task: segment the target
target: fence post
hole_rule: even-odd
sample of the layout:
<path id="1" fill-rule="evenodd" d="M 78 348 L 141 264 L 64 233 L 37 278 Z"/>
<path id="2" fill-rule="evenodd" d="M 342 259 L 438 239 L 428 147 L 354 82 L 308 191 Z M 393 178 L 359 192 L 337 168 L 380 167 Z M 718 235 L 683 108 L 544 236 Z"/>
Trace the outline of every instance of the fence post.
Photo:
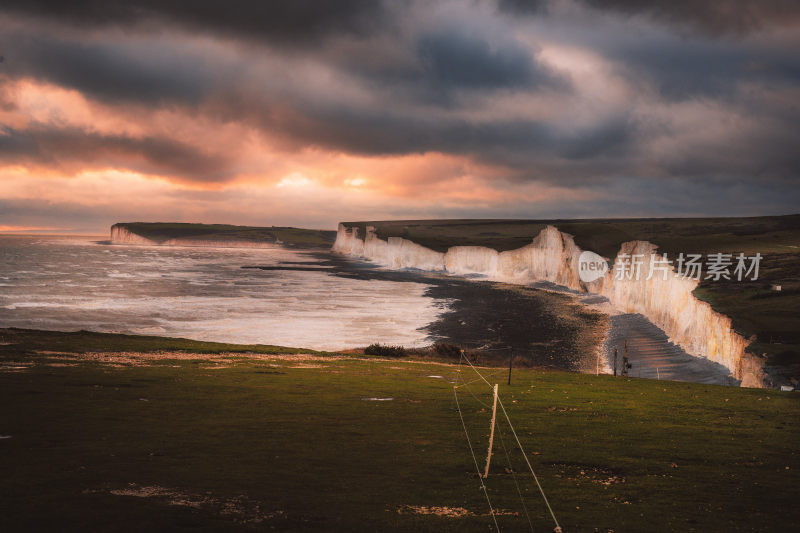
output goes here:
<path id="1" fill-rule="evenodd" d="M 513 361 L 513 348 L 511 348 L 510 351 L 509 366 L 508 381 L 508 385 L 511 385 L 511 376 Z"/>
<path id="2" fill-rule="evenodd" d="M 498 395 L 498 384 L 494 384 L 494 397 L 491 424 L 489 445 L 487 459 L 485 469 L 484 478 L 487 478 L 488 476 L 492 454 L 494 431 L 495 429 L 496 411 Z"/>

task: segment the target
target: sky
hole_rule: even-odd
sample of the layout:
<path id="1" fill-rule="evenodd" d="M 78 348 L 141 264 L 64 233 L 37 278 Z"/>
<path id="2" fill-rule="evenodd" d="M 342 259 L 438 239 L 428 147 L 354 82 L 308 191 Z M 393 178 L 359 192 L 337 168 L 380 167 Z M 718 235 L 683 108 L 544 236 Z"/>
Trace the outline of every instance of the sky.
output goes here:
<path id="1" fill-rule="evenodd" d="M 104 233 L 118 221 L 174 221 L 335 228 L 338 221 L 428 218 L 556 218 L 771 215 L 800 213 L 800 4 L 796 1 L 468 0 L 450 1 L 298 0 L 210 2 L 6 0 L 0 8 L 0 232 L 57 232 Z"/>

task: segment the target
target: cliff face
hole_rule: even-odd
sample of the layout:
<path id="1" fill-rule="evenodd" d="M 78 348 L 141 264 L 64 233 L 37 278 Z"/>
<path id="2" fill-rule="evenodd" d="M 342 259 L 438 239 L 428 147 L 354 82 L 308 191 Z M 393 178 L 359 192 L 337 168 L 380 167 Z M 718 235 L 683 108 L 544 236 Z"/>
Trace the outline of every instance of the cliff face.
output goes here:
<path id="1" fill-rule="evenodd" d="M 118 224 L 116 224 L 111 227 L 110 238 L 112 244 L 125 244 L 148 245 L 158 245 L 159 243 L 130 232 L 128 228 Z"/>
<path id="2" fill-rule="evenodd" d="M 521 248 L 502 252 L 480 246 L 455 246 L 441 254 L 400 237 L 390 237 L 387 242 L 378 238 L 372 227 L 367 227 L 367 233 L 362 240 L 357 228 L 349 228 L 340 224 L 333 250 L 342 254 L 365 258 L 391 268 L 417 268 L 422 270 L 443 271 L 457 275 L 480 274 L 491 280 L 513 283 L 530 283 L 536 281 L 548 281 L 577 290 L 600 294 L 608 298 L 613 305 L 624 312 L 641 313 L 665 332 L 671 340 L 693 355 L 706 358 L 726 366 L 736 379 L 742 380 L 742 386 L 764 386 L 765 377 L 759 360 L 744 351 L 749 342 L 734 331 L 729 318 L 713 310 L 710 305 L 697 299 L 692 293 L 699 281 L 679 277 L 670 269 L 665 276 L 657 271 L 647 280 L 648 262 L 654 260 L 655 245 L 644 241 L 625 242 L 616 256 L 642 254 L 646 262 L 642 267 L 643 274 L 636 279 L 615 279 L 611 271 L 590 284 L 582 282 L 579 275 L 578 259 L 582 251 L 570 236 L 551 226 L 546 227 L 534 238 L 532 243 Z"/>
<path id="3" fill-rule="evenodd" d="M 655 253 L 656 246 L 646 241 L 630 241 L 622 245 L 615 262 L 620 260 L 620 255 L 633 256 L 640 253 L 644 259 L 641 276 L 637 279 L 617 279 L 610 273 L 598 280 L 587 285 L 588 290 L 605 296 L 619 309 L 625 312 L 640 313 L 660 328 L 677 344 L 690 354 L 717 362 L 728 368 L 736 379 L 742 380 L 742 386 L 764 386 L 765 377 L 759 361 L 744 350 L 750 342 L 733 330 L 730 318 L 713 310 L 709 304 L 696 298 L 693 293 L 700 281 L 677 276 L 673 269 L 669 269 L 666 276 L 656 270 L 648 281 L 646 273 L 651 271 L 650 263 L 662 257 Z"/>

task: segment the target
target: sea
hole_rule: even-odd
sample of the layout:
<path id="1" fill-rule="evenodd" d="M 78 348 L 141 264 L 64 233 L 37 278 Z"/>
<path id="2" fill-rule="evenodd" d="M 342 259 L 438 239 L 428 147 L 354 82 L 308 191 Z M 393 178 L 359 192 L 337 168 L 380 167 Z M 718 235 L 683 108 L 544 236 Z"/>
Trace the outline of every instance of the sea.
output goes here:
<path id="1" fill-rule="evenodd" d="M 267 344 L 325 350 L 337 350 L 360 347 L 376 342 L 412 347 L 428 344 L 432 338 L 427 328 L 448 308 L 448 300 L 427 296 L 429 287 L 426 283 L 344 276 L 334 270 L 319 252 L 281 248 L 223 248 L 111 245 L 97 237 L 53 236 L 8 236 L 0 236 L 0 326 L 63 331 L 87 330 L 101 332 L 154 335 L 243 344 Z"/>

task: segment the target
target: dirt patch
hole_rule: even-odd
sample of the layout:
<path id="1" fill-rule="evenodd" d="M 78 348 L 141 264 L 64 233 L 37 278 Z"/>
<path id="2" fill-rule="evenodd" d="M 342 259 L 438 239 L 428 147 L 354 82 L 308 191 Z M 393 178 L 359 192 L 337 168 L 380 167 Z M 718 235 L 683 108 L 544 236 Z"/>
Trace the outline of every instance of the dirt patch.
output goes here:
<path id="1" fill-rule="evenodd" d="M 452 518 L 459 518 L 473 516 L 490 516 L 490 513 L 478 514 L 461 507 L 436 506 L 402 505 L 397 508 L 396 512 L 399 514 L 414 514 Z M 495 516 L 518 516 L 517 512 L 501 509 L 497 509 L 493 511 Z"/>
<path id="2" fill-rule="evenodd" d="M 607 486 L 625 483 L 626 479 L 623 476 L 608 469 L 597 467 L 576 465 L 572 464 L 556 464 L 555 466 L 562 472 L 555 477 L 561 477 L 568 480 L 580 482 L 586 481 Z"/>
<path id="3" fill-rule="evenodd" d="M 285 512 L 281 510 L 266 512 L 261 509 L 261 504 L 249 499 L 242 495 L 232 498 L 216 498 L 211 493 L 199 494 L 189 494 L 173 488 L 168 488 L 156 485 L 139 485 L 131 482 L 126 488 L 108 490 L 111 495 L 131 497 L 156 499 L 167 505 L 179 506 L 205 510 L 221 516 L 228 517 L 239 523 L 254 524 L 260 523 L 266 520 L 283 516 Z"/>
<path id="4" fill-rule="evenodd" d="M 433 506 L 421 506 L 405 505 L 400 507 L 396 510 L 398 514 L 413 514 L 430 515 L 453 518 L 458 518 L 468 516 L 475 516 L 475 513 L 461 507 Z"/>
<path id="5" fill-rule="evenodd" d="M 76 354 L 68 352 L 57 351 L 41 350 L 36 350 L 34 353 L 41 355 L 45 355 L 50 358 L 59 359 L 63 359 L 74 358 Z"/>
<path id="6" fill-rule="evenodd" d="M 30 369 L 34 364 L 30 362 L 16 361 L 7 361 L 0 363 L 0 372 L 23 372 Z"/>

